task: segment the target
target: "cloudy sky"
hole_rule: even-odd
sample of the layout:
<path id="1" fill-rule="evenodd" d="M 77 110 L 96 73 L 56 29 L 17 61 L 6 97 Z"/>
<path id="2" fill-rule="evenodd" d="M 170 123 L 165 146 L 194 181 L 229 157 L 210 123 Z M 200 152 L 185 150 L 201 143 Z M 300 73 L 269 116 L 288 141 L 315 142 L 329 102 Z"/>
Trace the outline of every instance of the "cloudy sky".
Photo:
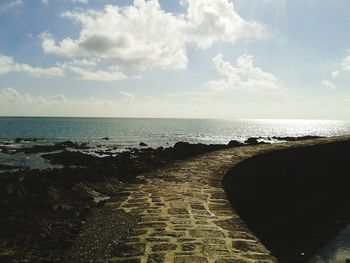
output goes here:
<path id="1" fill-rule="evenodd" d="M 242 118 L 285 118 L 350 119 L 350 15 L 350 1 L 344 0 L 147 0 L 0 0 L 0 115 L 69 116 L 146 117 Z"/>

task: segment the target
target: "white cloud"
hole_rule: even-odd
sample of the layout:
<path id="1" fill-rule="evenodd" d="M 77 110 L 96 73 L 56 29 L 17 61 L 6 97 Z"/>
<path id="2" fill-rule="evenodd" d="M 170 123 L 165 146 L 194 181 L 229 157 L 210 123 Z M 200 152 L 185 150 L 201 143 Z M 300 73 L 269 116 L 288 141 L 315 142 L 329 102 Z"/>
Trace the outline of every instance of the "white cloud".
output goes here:
<path id="1" fill-rule="evenodd" d="M 89 1 L 90 0 L 69 0 L 70 2 L 75 3 L 87 4 Z M 49 2 L 49 0 L 41 0 L 41 3 L 44 4 L 48 4 Z M 60 0 L 56 0 L 58 1 Z"/>
<path id="2" fill-rule="evenodd" d="M 103 82 L 124 80 L 128 78 L 124 73 L 119 72 L 117 67 L 110 67 L 109 71 L 95 69 L 98 65 L 98 60 L 88 60 L 84 59 L 78 60 L 67 61 L 63 63 L 57 63 L 57 65 L 53 67 L 44 68 L 38 67 L 33 67 L 29 65 L 25 64 L 16 63 L 13 58 L 0 54 L 0 74 L 6 74 L 16 72 L 24 73 L 31 76 L 38 77 L 60 77 L 65 76 L 67 70 L 68 71 L 78 76 L 78 78 L 85 80 L 103 81 Z"/>
<path id="3" fill-rule="evenodd" d="M 185 68 L 187 64 L 187 59 L 181 27 L 184 27 L 184 21 L 178 17 L 164 12 L 156 1 L 149 1 L 146 3 L 142 1 L 135 1 L 134 6 L 120 8 L 117 6 L 106 6 L 104 10 L 100 12 L 90 11 L 83 13 L 66 13 L 65 16 L 81 23 L 82 27 L 80 34 L 79 39 L 74 40 L 67 38 L 56 44 L 50 35 L 44 34 L 42 45 L 45 52 L 70 57 L 96 57 L 107 60 L 113 60 L 115 64 L 120 64 L 126 67 L 142 69 L 149 68 L 169 68 L 178 69 Z"/>
<path id="4" fill-rule="evenodd" d="M 336 70 L 337 71 L 333 71 L 331 74 L 332 78 L 334 79 L 338 77 L 340 73 L 340 71 Z"/>
<path id="5" fill-rule="evenodd" d="M 185 0 L 181 3 L 186 3 L 188 6 L 186 17 L 188 36 L 188 40 L 195 43 L 201 48 L 206 49 L 218 42 L 229 42 L 234 43 L 239 39 L 252 39 L 260 37 L 264 34 L 264 30 L 262 26 L 254 22 L 248 22 L 241 18 L 235 11 L 233 3 L 226 0 Z"/>
<path id="6" fill-rule="evenodd" d="M 344 71 L 350 71 L 350 49 L 348 49 L 347 52 L 347 56 L 346 56 L 338 62 L 334 63 L 335 67 L 336 67 L 331 73 L 331 75 L 332 79 L 336 79 L 338 78 L 340 74 L 344 73 Z M 335 91 L 336 87 L 332 82 L 327 80 L 323 80 L 321 83 L 322 85 L 331 89 Z"/>
<path id="7" fill-rule="evenodd" d="M 240 92 L 236 90 L 232 90 L 222 93 L 213 92 L 204 96 L 199 96 L 192 91 L 192 94 L 173 94 L 173 96 L 158 96 L 146 97 L 141 94 L 137 96 L 128 92 L 129 95 L 122 95 L 117 99 L 107 98 L 109 99 L 90 98 L 72 99 L 61 94 L 51 97 L 32 96 L 27 94 L 20 93 L 13 89 L 0 89 L 0 115 L 5 116 L 58 116 L 123 117 L 153 117 L 155 116 L 167 118 L 171 117 L 178 118 L 184 117 L 217 118 L 325 118 L 331 119 L 336 117 L 340 119 L 347 119 L 350 114 L 349 102 L 345 99 L 335 103 L 333 100 L 312 94 L 310 97 L 300 96 L 296 96 L 290 93 L 276 93 L 270 94 L 261 101 L 262 94 Z M 132 103 L 127 102 L 126 97 L 129 97 Z"/>
<path id="8" fill-rule="evenodd" d="M 247 22 L 237 14 L 232 3 L 228 0 L 190 0 L 182 1 L 182 4 L 187 5 L 187 14 L 176 14 L 164 11 L 160 6 L 157 0 L 135 0 L 132 6 L 121 7 L 114 5 L 108 5 L 101 11 L 90 10 L 64 13 L 63 16 L 81 24 L 82 28 L 77 39 L 73 39 L 68 37 L 56 42 L 51 34 L 45 33 L 41 35 L 42 41 L 42 47 L 45 52 L 67 57 L 78 57 L 97 58 L 112 62 L 116 65 L 141 70 L 150 68 L 161 69 L 186 69 L 188 62 L 186 47 L 187 43 L 193 43 L 202 48 L 207 48 L 216 43 L 223 42 L 233 43 L 240 39 L 251 39 L 259 37 L 265 33 L 262 26 L 254 22 Z"/>
<path id="9" fill-rule="evenodd" d="M 348 51 L 347 49 L 348 55 L 348 56 L 343 59 L 342 60 L 341 62 L 341 66 L 343 70 L 350 71 L 350 48 Z"/>
<path id="10" fill-rule="evenodd" d="M 277 83 L 278 82 L 276 77 L 270 73 L 265 72 L 258 67 L 257 68 L 254 64 L 253 56 L 247 55 L 246 54 L 238 58 L 236 67 L 232 66 L 229 62 L 223 60 L 223 54 L 219 54 L 213 58 L 213 63 L 216 70 L 223 78 L 219 80 L 206 82 L 206 86 L 213 90 L 233 90 L 237 89 L 254 90 L 264 90 L 268 89 L 272 90 L 278 88 Z"/>
<path id="11" fill-rule="evenodd" d="M 10 57 L 4 55 L 0 53 L 0 74 L 5 74 L 13 72 L 20 72 L 36 77 L 60 77 L 64 76 L 64 71 L 62 68 L 58 67 L 40 68 L 42 67 L 33 67 L 27 64 L 16 63 L 13 59 L 14 58 Z"/>
<path id="12" fill-rule="evenodd" d="M 264 3 L 272 4 L 276 4 L 281 5 L 285 3 L 285 0 L 263 0 Z"/>
<path id="13" fill-rule="evenodd" d="M 51 98 L 52 101 L 61 102 L 65 102 L 63 103 L 67 102 L 67 100 L 63 94 L 58 94 Z"/>
<path id="14" fill-rule="evenodd" d="M 15 89 L 11 88 L 5 88 L 7 89 L 3 89 L 1 94 L 7 99 L 9 100 L 13 100 L 19 98 L 20 96 L 19 94 Z"/>
<path id="15" fill-rule="evenodd" d="M 23 4 L 24 4 L 22 0 L 17 0 L 13 1 L 14 0 L 10 1 L 3 3 L 0 4 L 0 14 L 4 14 L 18 7 L 23 6 Z"/>
<path id="16" fill-rule="evenodd" d="M 322 80 L 321 84 L 325 87 L 330 89 L 334 91 L 335 90 L 337 89 L 336 85 L 332 82 L 328 80 Z"/>
<path id="17" fill-rule="evenodd" d="M 134 106 L 131 102 L 136 98 L 133 94 L 126 92 L 121 92 L 122 98 L 118 100 L 89 98 L 91 99 L 76 99 L 66 98 L 63 94 L 59 94 L 49 97 L 36 96 L 36 97 L 21 93 L 12 88 L 6 88 L 1 90 L 0 91 L 0 114 L 6 116 L 101 116 L 122 116 L 128 114 L 126 110 L 125 104 L 128 103 L 128 109 L 132 111 Z M 144 108 L 144 105 L 135 106 L 138 110 Z"/>
<path id="18" fill-rule="evenodd" d="M 62 67 L 76 66 L 91 67 L 96 67 L 98 64 L 98 60 L 93 60 L 79 59 L 81 60 L 77 60 L 67 61 L 63 63 L 59 63 L 58 65 Z"/>
<path id="19" fill-rule="evenodd" d="M 86 4 L 90 1 L 88 0 L 70 0 L 74 3 L 79 3 Z"/>
<path id="20" fill-rule="evenodd" d="M 99 70 L 95 71 L 92 71 L 78 67 L 69 67 L 69 71 L 70 70 L 76 74 L 82 79 L 87 80 L 102 81 L 106 82 L 111 81 L 117 81 L 127 79 L 126 75 L 122 73 L 117 71 L 113 72 L 108 72 Z"/>
<path id="21" fill-rule="evenodd" d="M 135 97 L 135 95 L 128 92 L 122 91 L 120 91 L 120 93 L 123 97 L 123 102 L 127 103 L 128 104 L 134 101 Z"/>

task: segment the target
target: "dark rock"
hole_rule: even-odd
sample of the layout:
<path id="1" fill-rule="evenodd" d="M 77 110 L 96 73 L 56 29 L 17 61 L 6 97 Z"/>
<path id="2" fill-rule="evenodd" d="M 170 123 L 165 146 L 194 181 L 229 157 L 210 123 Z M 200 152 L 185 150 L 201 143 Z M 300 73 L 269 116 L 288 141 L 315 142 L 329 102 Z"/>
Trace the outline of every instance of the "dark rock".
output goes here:
<path id="1" fill-rule="evenodd" d="M 101 138 L 104 140 L 109 140 L 109 137 L 105 137 Z"/>
<path id="2" fill-rule="evenodd" d="M 0 254 L 0 262 L 5 263 L 12 263 L 14 259 L 13 255 L 5 253 L 1 253 L 3 254 Z"/>
<path id="3" fill-rule="evenodd" d="M 0 171 L 3 170 L 12 170 L 21 168 L 23 167 L 16 166 L 6 165 L 0 164 Z"/>
<path id="4" fill-rule="evenodd" d="M 262 141 L 259 142 L 258 140 L 261 139 L 265 139 L 261 137 L 255 138 L 257 137 L 251 137 L 247 139 L 244 143 L 250 145 L 266 144 L 270 144 L 268 142 Z"/>
<path id="5" fill-rule="evenodd" d="M 251 137 L 247 139 L 244 143 L 250 145 L 258 145 L 259 144 L 259 140 L 258 142 L 257 138 Z"/>
<path id="6" fill-rule="evenodd" d="M 183 208 L 169 208 L 168 211 L 169 214 L 173 214 L 177 215 L 180 214 L 187 214 L 189 213 L 187 209 Z"/>
<path id="7" fill-rule="evenodd" d="M 131 245 L 123 244 L 120 243 L 118 244 L 113 245 L 112 253 L 112 256 L 125 257 L 142 255 L 144 254 L 145 246 L 144 244 L 129 244 Z"/>
<path id="8" fill-rule="evenodd" d="M 240 142 L 235 140 L 230 140 L 228 144 L 226 145 L 229 147 L 238 147 L 244 145 Z"/>
<path id="9" fill-rule="evenodd" d="M 15 143 L 19 143 L 24 141 L 27 142 L 35 142 L 38 140 L 35 138 L 15 138 Z"/>
<path id="10" fill-rule="evenodd" d="M 35 145 L 31 147 L 27 148 L 21 148 L 16 151 L 19 152 L 23 152 L 27 154 L 36 153 L 44 153 L 56 151 L 65 150 L 67 147 L 72 148 L 79 148 L 79 145 L 70 141 L 63 141 L 65 142 L 60 142 L 53 145 Z"/>
<path id="11" fill-rule="evenodd" d="M 63 141 L 65 142 L 56 143 L 55 146 L 60 147 L 64 147 L 77 148 L 79 145 L 76 143 L 71 142 L 73 141 Z"/>
<path id="12" fill-rule="evenodd" d="M 197 144 L 193 144 L 186 142 L 177 142 L 174 146 L 174 154 L 179 158 L 187 158 L 187 157 L 206 152 L 222 149 L 227 147 L 226 145 L 214 144 L 208 145 L 199 143 Z"/>
<path id="13" fill-rule="evenodd" d="M 140 142 L 139 146 L 146 147 L 144 146 L 148 146 L 146 143 L 142 142 Z"/>
<path id="14" fill-rule="evenodd" d="M 321 136 L 314 136 L 306 135 L 308 136 L 292 137 L 288 137 L 290 136 L 284 137 L 273 136 L 272 139 L 284 141 L 294 141 L 305 140 L 314 139 L 325 138 Z"/>
<path id="15" fill-rule="evenodd" d="M 152 247 L 152 251 L 159 251 L 174 250 L 178 247 L 177 246 L 176 244 L 171 244 L 167 243 L 169 244 L 157 244 Z"/>
<path id="16" fill-rule="evenodd" d="M 185 256 L 176 256 L 174 262 L 175 263 L 185 263 L 189 262 L 194 263 L 208 263 L 208 260 L 206 258 L 202 257 L 187 255 Z M 236 263 L 238 261 L 234 262 Z"/>
<path id="17" fill-rule="evenodd" d="M 177 142 L 176 144 L 175 142 L 174 149 L 174 150 L 179 151 L 185 151 L 190 149 L 193 145 L 187 142 Z"/>
<path id="18" fill-rule="evenodd" d="M 182 246 L 182 251 L 193 251 L 195 248 L 195 244 L 190 242 L 185 242 L 187 243 L 183 243 Z"/>
<path id="19" fill-rule="evenodd" d="M 156 254 L 150 254 L 147 259 L 147 263 L 162 263 L 164 262 L 165 254 L 158 253 Z"/>
<path id="20" fill-rule="evenodd" d="M 80 149 L 88 149 L 89 148 L 88 143 L 84 143 L 86 142 L 82 143 L 77 147 Z"/>

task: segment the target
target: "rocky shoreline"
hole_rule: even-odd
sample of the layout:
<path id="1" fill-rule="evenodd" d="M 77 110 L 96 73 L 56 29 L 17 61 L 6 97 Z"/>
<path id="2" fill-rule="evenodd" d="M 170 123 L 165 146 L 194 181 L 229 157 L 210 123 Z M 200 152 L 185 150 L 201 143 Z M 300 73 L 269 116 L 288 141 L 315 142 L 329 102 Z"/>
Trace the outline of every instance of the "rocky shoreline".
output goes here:
<path id="1" fill-rule="evenodd" d="M 153 149 L 140 144 L 143 148 L 116 153 L 111 149 L 95 150 L 98 156 L 82 152 L 89 147 L 83 143 L 79 144 L 68 141 L 49 145 L 34 145 L 30 147 L 13 148 L 5 145 L 0 147 L 1 153 L 10 154 L 22 153 L 28 155 L 35 154 L 55 165 L 60 165 L 62 168 L 47 169 L 43 170 L 35 169 L 25 169 L 4 164 L 0 164 L 0 211 L 1 215 L 0 224 L 0 262 L 63 262 L 88 218 L 100 213 L 105 200 L 117 198 L 122 186 L 131 182 L 135 182 L 139 175 L 157 168 L 201 153 L 233 147 L 240 147 L 267 143 L 258 138 L 249 138 L 245 142 L 231 141 L 226 145 L 215 145 L 193 144 L 182 142 L 176 143 L 174 147 Z M 298 138 L 286 137 L 272 139 L 284 141 L 291 141 L 309 139 L 318 137 L 307 136 Z M 23 139 L 16 139 L 17 143 Z"/>

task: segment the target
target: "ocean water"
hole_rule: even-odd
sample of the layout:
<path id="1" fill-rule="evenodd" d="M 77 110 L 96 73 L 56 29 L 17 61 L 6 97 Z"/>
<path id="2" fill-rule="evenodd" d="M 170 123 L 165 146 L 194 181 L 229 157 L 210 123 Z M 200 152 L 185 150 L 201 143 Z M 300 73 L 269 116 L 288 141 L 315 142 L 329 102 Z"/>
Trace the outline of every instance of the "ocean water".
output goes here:
<path id="1" fill-rule="evenodd" d="M 193 143 L 203 143 L 207 144 L 220 143 L 226 143 L 233 139 L 243 141 L 249 137 L 296 136 L 313 135 L 326 136 L 330 136 L 350 134 L 350 121 L 330 120 L 231 120 L 197 119 L 149 119 L 127 118 L 62 118 L 40 117 L 0 117 L 0 141 L 10 141 L 16 138 L 34 138 L 41 142 L 50 141 L 54 141 L 69 140 L 77 142 L 89 142 L 92 144 L 113 144 L 122 147 L 137 147 L 141 141 L 146 143 L 151 147 L 170 146 L 179 141 L 185 141 Z"/>

